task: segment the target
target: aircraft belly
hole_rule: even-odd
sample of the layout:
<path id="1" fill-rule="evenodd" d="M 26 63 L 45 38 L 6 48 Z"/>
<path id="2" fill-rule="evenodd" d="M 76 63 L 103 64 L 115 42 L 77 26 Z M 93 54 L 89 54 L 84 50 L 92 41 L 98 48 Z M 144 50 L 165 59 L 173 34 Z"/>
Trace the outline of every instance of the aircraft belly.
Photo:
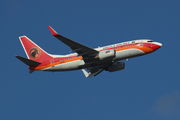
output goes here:
<path id="1" fill-rule="evenodd" d="M 134 57 L 143 55 L 146 54 L 142 51 L 138 49 L 129 49 L 125 50 L 119 51 L 116 52 L 116 56 L 115 61 L 116 59 L 120 60 Z"/>

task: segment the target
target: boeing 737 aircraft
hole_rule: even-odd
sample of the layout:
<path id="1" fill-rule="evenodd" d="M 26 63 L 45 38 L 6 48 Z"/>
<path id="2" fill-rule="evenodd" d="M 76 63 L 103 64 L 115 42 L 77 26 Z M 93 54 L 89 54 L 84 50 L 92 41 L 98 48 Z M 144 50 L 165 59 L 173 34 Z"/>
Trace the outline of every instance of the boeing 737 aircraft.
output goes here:
<path id="1" fill-rule="evenodd" d="M 81 44 L 67 38 L 63 36 L 58 34 L 54 29 L 49 26 L 48 27 L 54 37 L 55 37 L 70 47 L 73 50 L 70 52 L 77 52 L 66 55 L 53 55 L 48 53 L 41 48 L 28 38 L 29 37 L 23 36 L 19 37 L 21 43 L 28 58 L 28 59 L 20 56 L 16 56 L 17 58 L 29 66 L 30 72 L 31 73 L 37 70 L 44 71 L 68 71 L 81 69 L 86 77 L 90 77 L 98 75 L 100 73 L 105 70 L 106 71 L 112 72 L 120 70 L 123 70 L 125 67 L 125 63 L 119 60 L 122 60 L 131 58 L 144 55 L 155 51 L 161 47 L 162 45 L 161 43 L 152 41 L 153 40 L 144 39 L 129 41 L 106 46 L 93 49 Z"/>

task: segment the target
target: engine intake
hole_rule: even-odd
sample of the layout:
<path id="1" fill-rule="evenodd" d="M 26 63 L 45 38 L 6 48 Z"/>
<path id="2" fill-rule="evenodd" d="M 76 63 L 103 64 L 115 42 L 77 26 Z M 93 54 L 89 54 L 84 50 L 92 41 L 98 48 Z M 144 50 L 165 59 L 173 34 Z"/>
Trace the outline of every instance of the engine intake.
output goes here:
<path id="1" fill-rule="evenodd" d="M 117 62 L 109 66 L 108 67 L 106 71 L 112 72 L 117 71 L 124 69 L 125 69 L 125 63 L 123 62 Z"/>

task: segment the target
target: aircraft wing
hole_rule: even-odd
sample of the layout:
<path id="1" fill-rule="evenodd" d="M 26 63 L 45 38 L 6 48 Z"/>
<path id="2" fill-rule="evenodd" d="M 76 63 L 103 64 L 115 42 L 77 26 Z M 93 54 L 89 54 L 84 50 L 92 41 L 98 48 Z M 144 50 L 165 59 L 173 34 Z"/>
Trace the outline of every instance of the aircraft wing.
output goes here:
<path id="1" fill-rule="evenodd" d="M 74 41 L 63 36 L 58 34 L 51 26 L 48 26 L 48 27 L 50 30 L 53 36 L 57 38 L 64 43 L 69 46 L 72 50 L 71 52 L 77 52 L 78 54 L 78 56 L 88 57 L 89 56 L 94 56 L 99 53 L 99 52 L 93 49 L 81 44 Z"/>

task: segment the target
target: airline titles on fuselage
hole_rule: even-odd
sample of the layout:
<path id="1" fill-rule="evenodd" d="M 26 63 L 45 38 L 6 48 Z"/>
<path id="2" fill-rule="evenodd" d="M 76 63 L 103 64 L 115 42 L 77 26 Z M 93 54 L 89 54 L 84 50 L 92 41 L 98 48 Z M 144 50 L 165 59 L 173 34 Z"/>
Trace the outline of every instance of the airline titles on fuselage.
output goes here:
<path id="1" fill-rule="evenodd" d="M 103 49 L 106 49 L 115 47 L 129 44 L 134 44 L 135 46 L 135 41 L 132 41 L 128 42 L 120 43 L 116 44 L 103 47 Z"/>

